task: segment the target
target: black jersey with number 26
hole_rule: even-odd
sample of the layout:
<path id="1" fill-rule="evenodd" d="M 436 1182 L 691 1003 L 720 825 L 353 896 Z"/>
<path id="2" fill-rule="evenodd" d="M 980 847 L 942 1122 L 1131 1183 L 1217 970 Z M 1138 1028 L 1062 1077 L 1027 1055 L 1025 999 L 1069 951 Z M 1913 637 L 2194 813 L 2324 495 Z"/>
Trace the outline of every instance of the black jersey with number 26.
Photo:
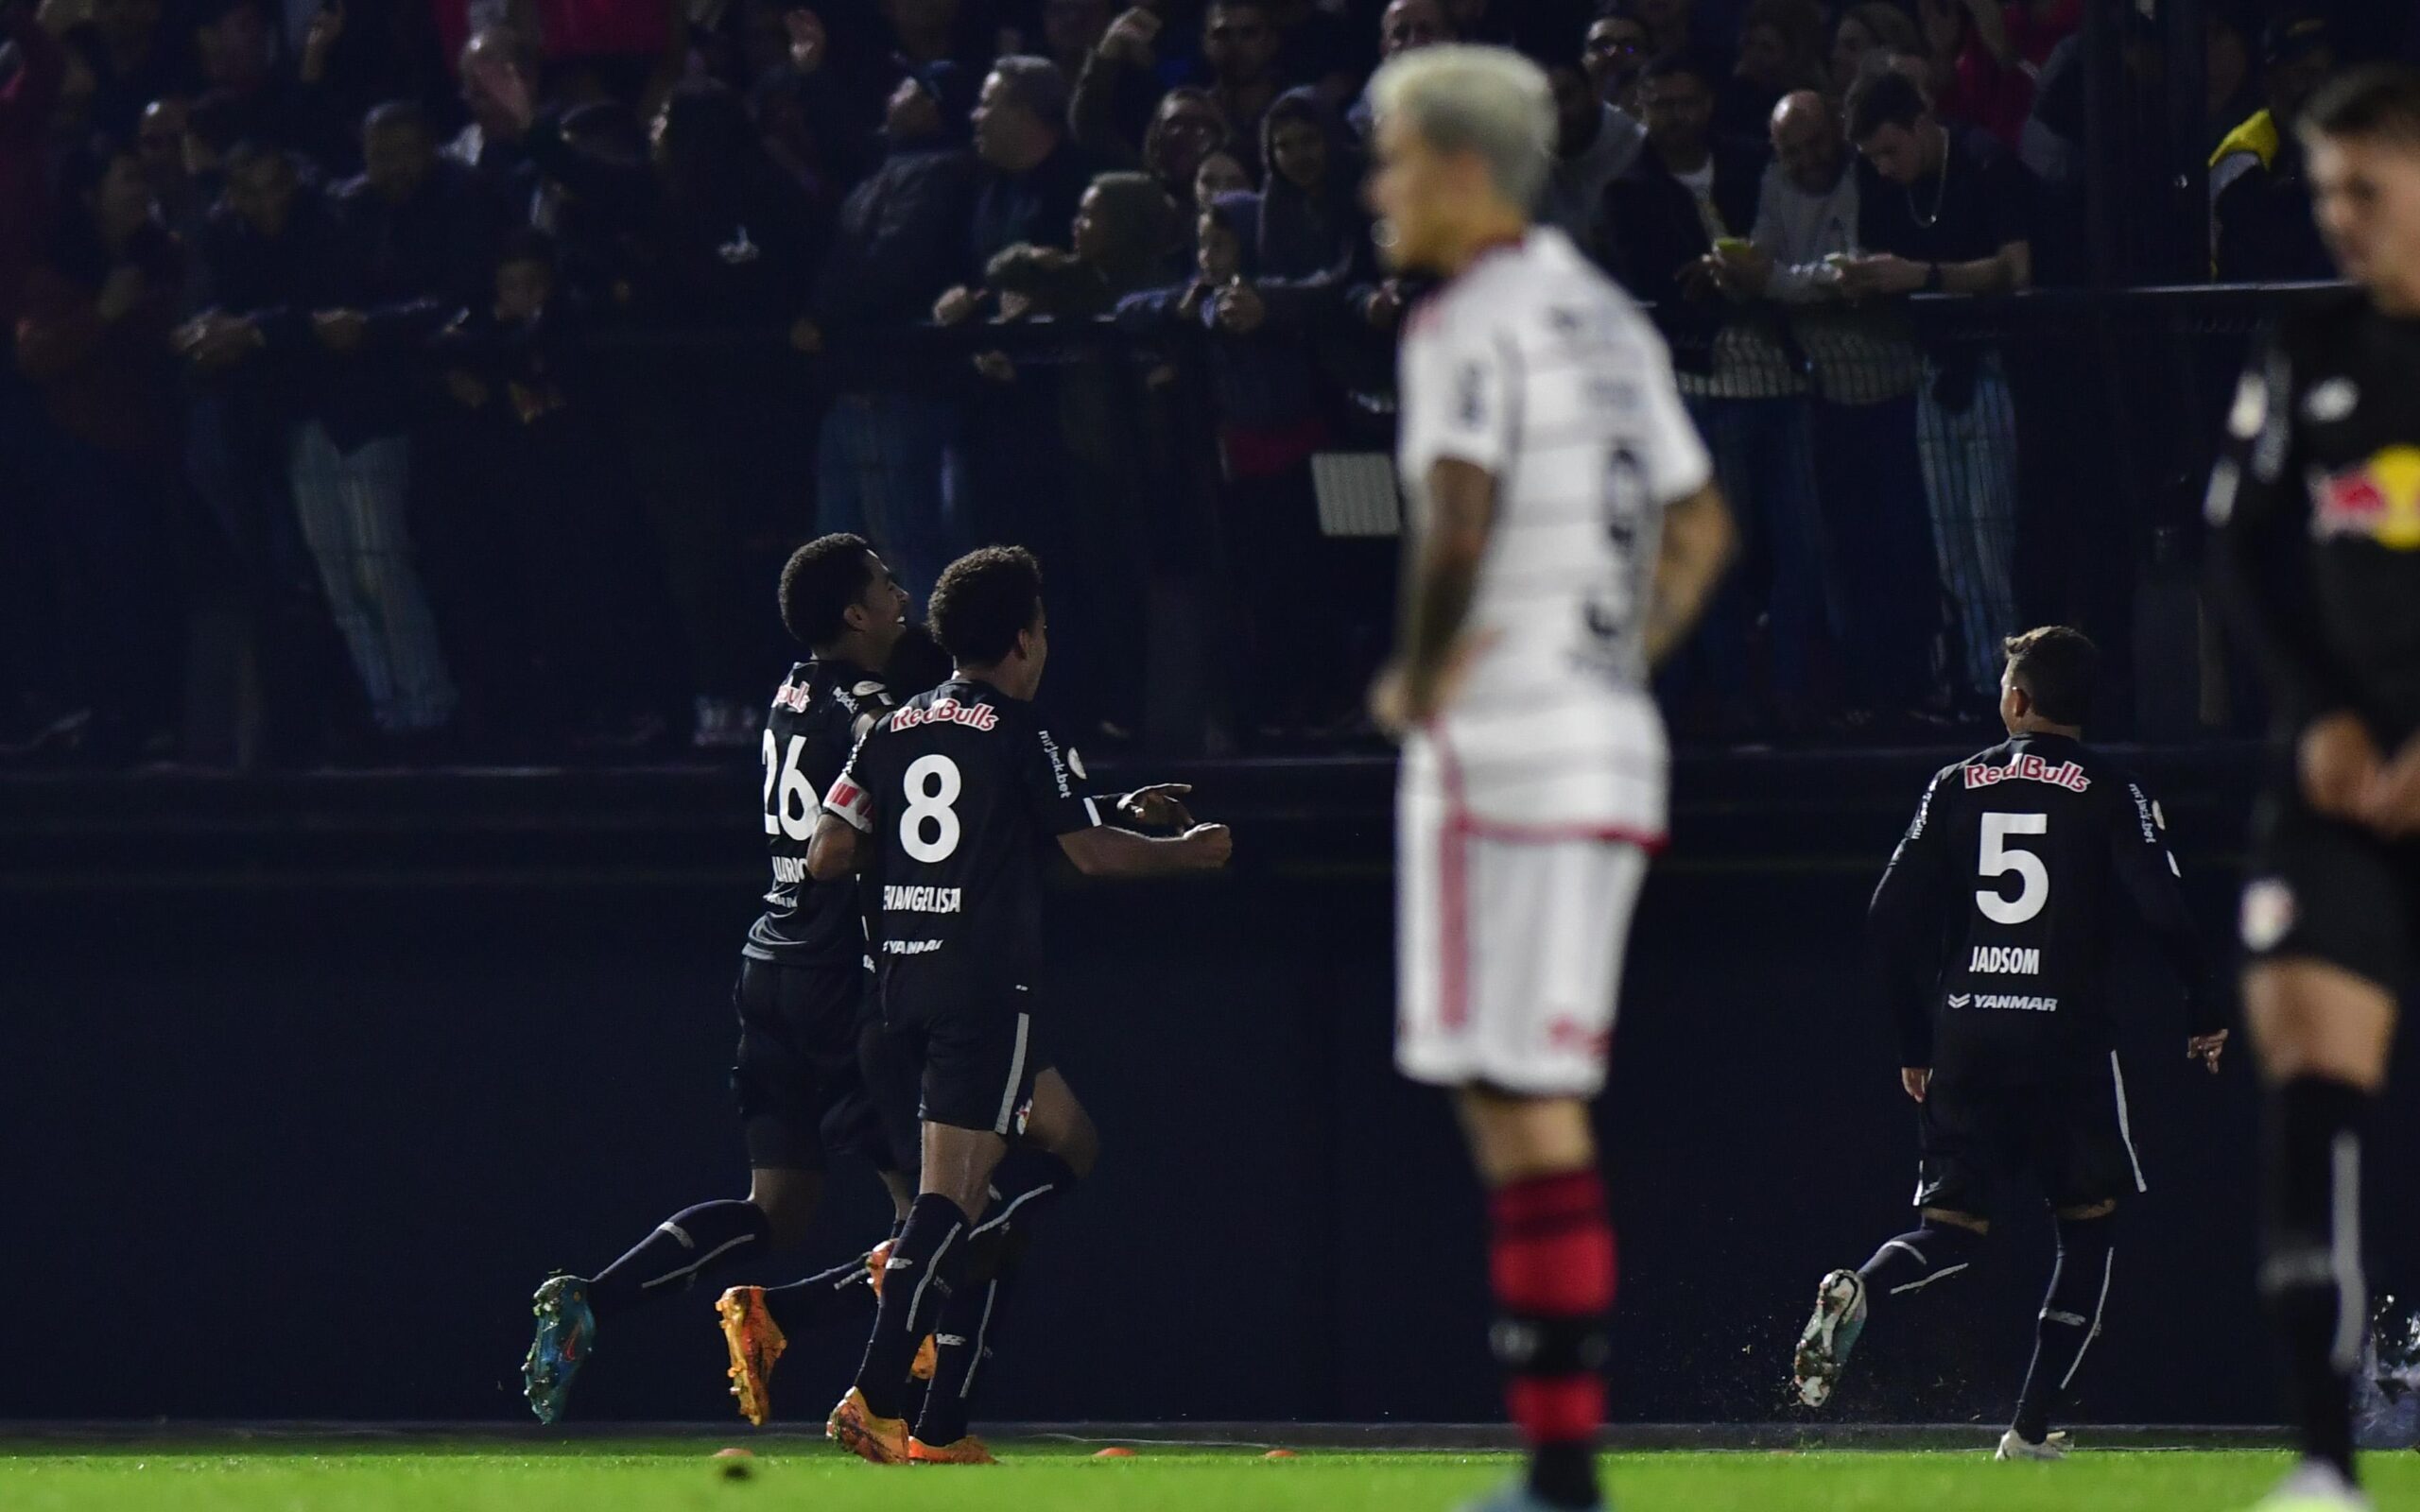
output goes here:
<path id="1" fill-rule="evenodd" d="M 887 1005 L 927 988 L 942 991 L 977 979 L 1029 984 L 1042 965 L 1042 890 L 1046 848 L 1056 836 L 1098 826 L 1106 817 L 1074 753 L 1062 747 L 1027 704 L 978 681 L 958 679 L 915 697 L 871 727 L 825 798 L 825 808 L 867 835 L 876 850 L 868 869 L 877 963 Z"/>
<path id="2" fill-rule="evenodd" d="M 859 734 L 896 704 L 883 681 L 847 662 L 814 660 L 796 664 L 774 695 L 763 735 L 763 826 L 770 856 L 772 883 L 765 897 L 766 910 L 751 928 L 744 955 L 790 966 L 848 966 L 865 956 L 865 935 L 856 890 L 847 880 L 819 885 L 806 876 L 806 855 L 820 812 L 819 800 L 843 766 Z"/>
<path id="3" fill-rule="evenodd" d="M 1945 767 L 1934 777 L 1874 897 L 1869 919 L 1877 965 L 1893 1009 L 1905 1066 L 1982 1061 L 2008 1074 L 2054 1076 L 2103 1058 L 2116 1043 L 2116 1018 L 2104 988 L 2109 956 L 2124 921 L 2138 919 L 2186 986 L 2193 1031 L 2216 1029 L 2221 1004 L 2209 985 L 2159 806 L 2134 779 L 2073 739 L 2028 734 Z"/>

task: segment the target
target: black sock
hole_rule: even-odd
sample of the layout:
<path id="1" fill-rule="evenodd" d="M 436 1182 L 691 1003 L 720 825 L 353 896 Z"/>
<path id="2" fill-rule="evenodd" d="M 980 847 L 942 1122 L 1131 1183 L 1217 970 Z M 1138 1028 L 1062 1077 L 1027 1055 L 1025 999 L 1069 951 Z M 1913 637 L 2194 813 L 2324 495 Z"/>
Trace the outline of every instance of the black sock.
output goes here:
<path id="1" fill-rule="evenodd" d="M 856 1383 L 874 1416 L 895 1418 L 905 1415 L 914 1355 L 925 1335 L 935 1332 L 939 1316 L 962 1280 L 967 1257 L 969 1225 L 962 1210 L 947 1196 L 928 1193 L 918 1196 L 889 1259 L 882 1299 Z"/>
<path id="2" fill-rule="evenodd" d="M 1952 1225 L 1929 1226 L 1888 1240 L 1858 1272 L 1866 1285 L 1869 1311 L 1880 1308 L 1892 1297 L 1910 1295 L 1966 1271 L 1982 1247 L 1983 1236 Z"/>
<path id="3" fill-rule="evenodd" d="M 953 1444 L 968 1433 L 974 1396 L 996 1337 L 1008 1297 L 1036 1223 L 1045 1211 L 1065 1197 L 1081 1178 L 1058 1157 L 1035 1149 L 1012 1150 L 994 1178 L 994 1205 L 971 1233 L 967 1280 L 942 1313 L 936 1331 L 936 1367 L 916 1429 L 916 1436 L 930 1447 Z"/>
<path id="4" fill-rule="evenodd" d="M 839 1317 L 870 1324 L 876 1312 L 876 1299 L 868 1280 L 864 1257 L 860 1256 L 824 1272 L 778 1287 L 765 1289 L 765 1306 L 772 1320 L 786 1336 L 795 1337 L 822 1319 Z"/>
<path id="5" fill-rule="evenodd" d="M 2305 1075 L 2274 1090 L 2264 1125 L 2266 1231 L 2260 1280 L 2307 1457 L 2332 1464 L 2349 1478 L 2353 1472 L 2350 1383 L 2361 1349 L 2367 1299 L 2360 1242 L 2360 1133 L 2371 1095 L 2339 1080 Z"/>
<path id="6" fill-rule="evenodd" d="M 692 1286 L 704 1275 L 762 1254 L 771 1242 L 770 1225 L 761 1209 L 745 1200 L 723 1200 L 696 1205 L 674 1215 L 588 1283 L 590 1306 L 600 1318 Z"/>
<path id="7" fill-rule="evenodd" d="M 2057 1224 L 2058 1258 L 2037 1327 L 2037 1342 L 2013 1426 L 2022 1439 L 2038 1445 L 2047 1438 L 2050 1416 L 2058 1409 L 2088 1347 L 2099 1334 L 2114 1263 L 2114 1214 L 2089 1219 L 2060 1219 Z"/>

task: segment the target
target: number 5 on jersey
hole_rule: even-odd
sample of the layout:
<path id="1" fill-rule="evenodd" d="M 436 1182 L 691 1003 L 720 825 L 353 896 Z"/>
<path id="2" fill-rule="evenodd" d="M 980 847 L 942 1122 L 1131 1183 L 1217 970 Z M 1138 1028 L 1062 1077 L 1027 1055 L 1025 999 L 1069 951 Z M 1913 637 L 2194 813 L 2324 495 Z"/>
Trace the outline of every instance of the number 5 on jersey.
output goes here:
<path id="1" fill-rule="evenodd" d="M 2014 871 L 2021 885 L 2014 900 L 2005 896 L 1997 885 L 1975 892 L 1976 904 L 1984 916 L 1997 925 L 2017 925 L 2031 920 L 2042 912 L 2048 902 L 2050 881 L 2047 866 L 2036 852 L 2008 843 L 2011 835 L 2046 835 L 2048 814 L 1985 813 L 1980 817 L 1979 875 L 1986 879 L 1997 879 Z"/>

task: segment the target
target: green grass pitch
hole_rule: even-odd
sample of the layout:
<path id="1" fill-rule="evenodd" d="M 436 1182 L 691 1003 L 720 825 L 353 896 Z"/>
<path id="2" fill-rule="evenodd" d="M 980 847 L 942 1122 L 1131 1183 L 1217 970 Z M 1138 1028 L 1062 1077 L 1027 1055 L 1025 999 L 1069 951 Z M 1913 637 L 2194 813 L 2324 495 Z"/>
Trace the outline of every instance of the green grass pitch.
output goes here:
<path id="1" fill-rule="evenodd" d="M 706 1440 L 599 1442 L 509 1449 L 494 1442 L 406 1441 L 389 1448 L 320 1442 L 91 1447 L 0 1442 L 0 1506 L 17 1512 L 167 1508 L 180 1512 L 937 1512 L 960 1508 L 1031 1512 L 1448 1512 L 1512 1473 L 1511 1456 L 1442 1452 L 1321 1452 L 1268 1463 L 1254 1452 L 1142 1447 L 1132 1460 L 1095 1461 L 1092 1445 L 1034 1442 L 997 1445 L 1007 1463 L 993 1469 L 873 1469 L 806 1437 L 758 1438 L 749 1476 L 726 1479 Z M 2061 1466 L 1993 1465 L 1982 1453 L 1836 1452 L 1613 1453 L 1604 1460 L 1616 1507 L 1634 1512 L 2218 1512 L 2249 1507 L 2284 1469 L 2284 1455 L 2260 1452 L 2085 1452 Z M 2370 1455 L 2365 1467 L 2382 1512 L 2420 1507 L 2420 1454 Z"/>

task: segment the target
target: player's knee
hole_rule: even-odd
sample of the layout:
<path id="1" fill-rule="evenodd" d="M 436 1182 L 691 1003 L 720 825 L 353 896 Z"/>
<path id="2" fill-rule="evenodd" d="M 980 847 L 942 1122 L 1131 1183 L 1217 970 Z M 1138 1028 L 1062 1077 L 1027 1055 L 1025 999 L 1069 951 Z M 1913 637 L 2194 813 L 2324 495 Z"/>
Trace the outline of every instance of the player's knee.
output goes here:
<path id="1" fill-rule="evenodd" d="M 2382 988 L 2342 969 L 2318 961 L 2267 962 L 2252 969 L 2245 978 L 2246 1014 L 2256 1048 L 2267 1077 L 2274 1084 L 2308 1076 L 2339 1081 L 2373 1092 L 2383 1085 L 2394 1017 L 2394 1001 Z"/>
<path id="2" fill-rule="evenodd" d="M 821 1178 L 815 1173 L 804 1171 L 760 1169 L 752 1173 L 749 1201 L 764 1214 L 770 1231 L 770 1243 L 774 1248 L 787 1250 L 804 1242 L 820 1195 Z"/>
<path id="3" fill-rule="evenodd" d="M 1559 1172 L 1584 1169 L 1596 1163 L 1593 1132 L 1585 1101 L 1568 1097 L 1526 1097 L 1473 1087 L 1462 1091 L 1458 1105 L 1478 1168 L 1490 1185 Z"/>

